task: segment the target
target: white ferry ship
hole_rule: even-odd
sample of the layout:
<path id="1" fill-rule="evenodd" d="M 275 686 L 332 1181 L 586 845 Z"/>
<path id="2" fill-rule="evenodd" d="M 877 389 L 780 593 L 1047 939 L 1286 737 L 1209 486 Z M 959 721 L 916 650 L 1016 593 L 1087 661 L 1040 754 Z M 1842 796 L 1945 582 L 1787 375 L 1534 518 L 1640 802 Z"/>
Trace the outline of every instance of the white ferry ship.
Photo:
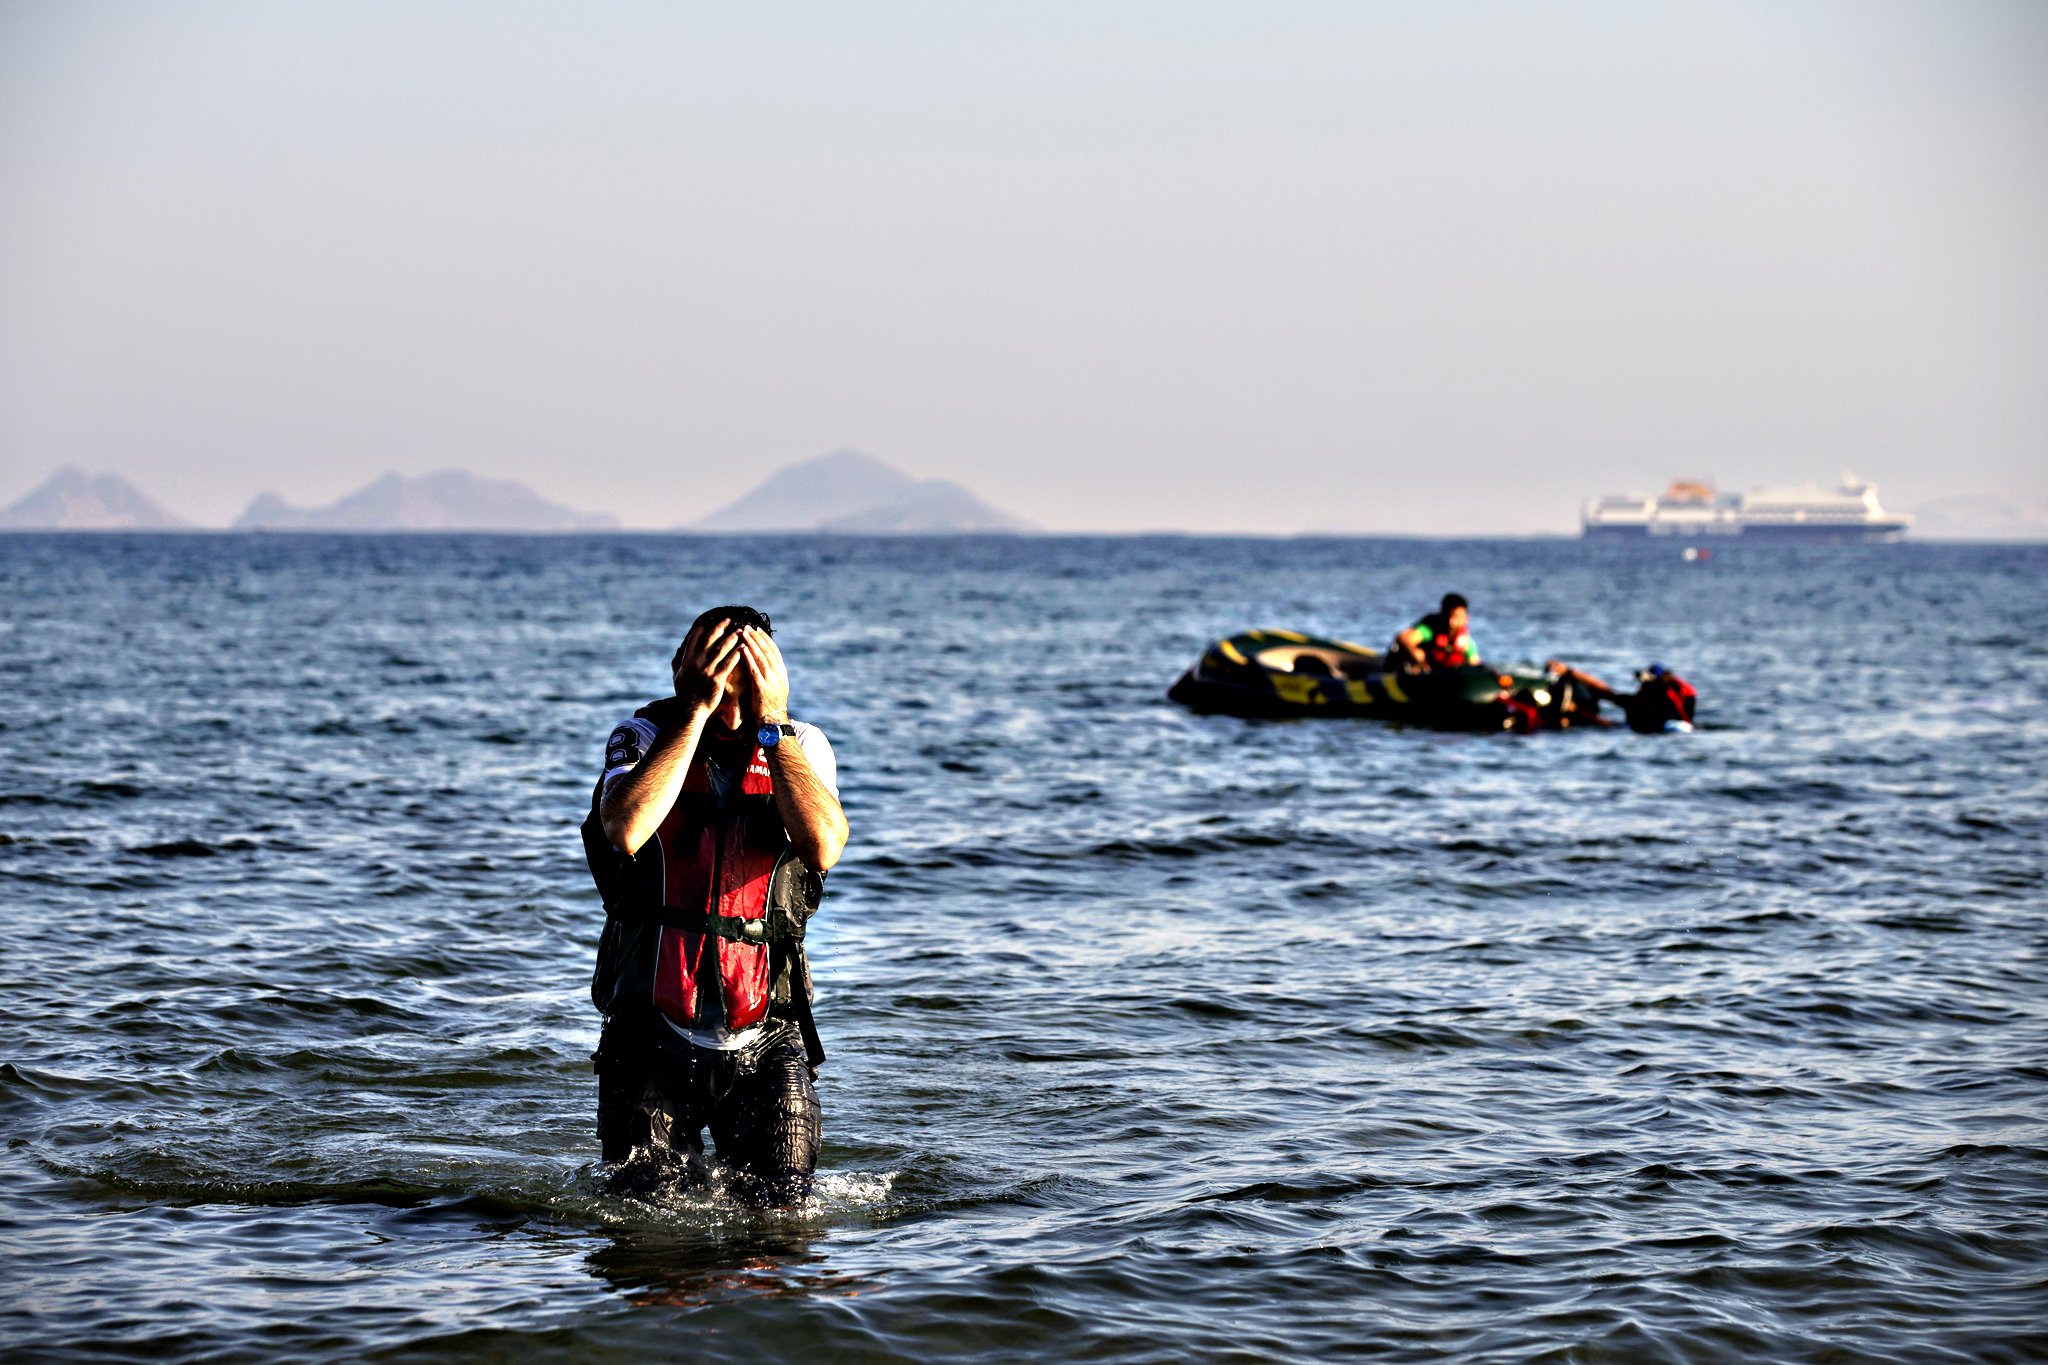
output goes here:
<path id="1" fill-rule="evenodd" d="M 1883 512 L 1874 485 L 1845 474 L 1838 488 L 1829 489 L 1814 485 L 1786 488 L 1758 488 L 1741 494 L 1721 493 L 1704 481 L 1679 479 L 1660 496 L 1636 494 L 1599 496 L 1588 501 L 1582 511 L 1582 534 L 1588 538 L 1638 538 L 1646 536 L 1693 538 L 1740 536 L 1746 539 L 1814 541 L 1896 541 L 1904 536 L 1912 517 Z"/>

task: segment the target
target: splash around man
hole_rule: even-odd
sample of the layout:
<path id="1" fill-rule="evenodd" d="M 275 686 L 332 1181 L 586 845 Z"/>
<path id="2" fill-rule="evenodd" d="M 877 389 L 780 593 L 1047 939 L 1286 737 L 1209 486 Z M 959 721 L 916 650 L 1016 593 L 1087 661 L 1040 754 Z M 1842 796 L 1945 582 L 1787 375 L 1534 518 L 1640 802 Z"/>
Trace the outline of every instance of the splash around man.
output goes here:
<path id="1" fill-rule="evenodd" d="M 606 1022 L 594 1060 L 599 1077 L 598 1130 L 614 1193 L 643 1195 L 698 1178 L 707 1126 L 734 1193 L 754 1204 L 789 1205 L 810 1193 L 822 1133 L 814 1074 L 824 1055 L 810 1016 L 810 977 L 802 946 L 804 929 L 849 832 L 837 795 L 835 758 L 822 730 L 789 718 L 789 678 L 766 615 L 748 606 L 723 606 L 702 613 L 671 660 L 675 694 L 641 708 L 609 733 L 605 763 L 583 830 L 586 855 L 608 911 L 591 992 Z"/>

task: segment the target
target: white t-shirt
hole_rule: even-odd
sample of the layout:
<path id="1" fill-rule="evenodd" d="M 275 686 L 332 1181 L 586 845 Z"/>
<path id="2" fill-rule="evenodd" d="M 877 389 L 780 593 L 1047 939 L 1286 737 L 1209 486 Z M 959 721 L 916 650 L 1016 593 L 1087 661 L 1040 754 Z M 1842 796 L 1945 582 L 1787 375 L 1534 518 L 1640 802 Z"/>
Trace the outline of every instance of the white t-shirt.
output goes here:
<path id="1" fill-rule="evenodd" d="M 658 737 L 658 728 L 653 721 L 634 715 L 614 728 L 608 738 L 603 781 L 605 792 L 621 776 L 637 767 Z M 827 789 L 837 796 L 836 761 L 833 750 L 823 731 L 802 721 L 792 721 L 797 733 L 793 738 L 803 751 L 813 771 Z"/>
<path id="2" fill-rule="evenodd" d="M 606 791 L 620 777 L 636 768 L 656 741 L 659 731 L 654 722 L 635 715 L 613 728 L 607 742 L 603 786 Z M 836 760 L 831 745 L 821 728 L 799 721 L 792 721 L 797 734 L 783 737 L 782 743 L 796 743 L 822 784 L 837 797 Z M 766 1027 L 765 1022 L 734 1032 L 725 1028 L 722 1021 L 713 1028 L 690 1028 L 663 1017 L 669 1026 L 696 1046 L 710 1050 L 735 1051 L 745 1048 L 762 1036 Z M 708 774 L 716 791 L 740 774 L 712 768 Z"/>

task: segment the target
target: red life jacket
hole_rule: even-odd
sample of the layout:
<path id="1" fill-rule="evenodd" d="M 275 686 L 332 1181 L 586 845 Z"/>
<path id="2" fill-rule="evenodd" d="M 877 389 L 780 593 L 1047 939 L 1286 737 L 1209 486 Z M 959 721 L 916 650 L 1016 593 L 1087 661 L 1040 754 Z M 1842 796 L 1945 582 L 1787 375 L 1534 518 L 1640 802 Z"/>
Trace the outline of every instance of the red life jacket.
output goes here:
<path id="1" fill-rule="evenodd" d="M 720 798 L 713 794 L 704 749 L 699 746 L 676 802 L 654 834 L 660 846 L 662 906 L 743 920 L 761 920 L 767 916 L 771 875 L 789 842 L 773 802 L 773 778 L 762 750 L 753 746 L 735 789 Z M 671 1020 L 687 1026 L 714 1017 L 698 994 L 708 975 L 704 954 L 712 953 L 724 1027 L 736 1031 L 762 1021 L 770 1004 L 771 954 L 767 941 L 757 942 L 663 926 L 656 954 L 653 989 L 655 1007 Z"/>
<path id="2" fill-rule="evenodd" d="M 1430 630 L 1430 638 L 1422 643 L 1422 653 L 1431 669 L 1453 668 L 1477 661 L 1475 651 L 1468 631 L 1460 631 L 1453 635 L 1445 618 L 1439 614 L 1432 614 L 1415 623 Z"/>
<path id="3" fill-rule="evenodd" d="M 1474 651 L 1469 633 L 1461 632 L 1452 638 L 1438 632 L 1426 645 L 1425 654 L 1433 668 L 1445 668 L 1461 666 L 1473 661 Z"/>
<path id="4" fill-rule="evenodd" d="M 1664 678 L 1665 689 L 1672 708 L 1678 712 L 1678 718 L 1690 724 L 1695 720 L 1696 690 L 1686 681 L 1674 674 L 1667 673 Z"/>
<path id="5" fill-rule="evenodd" d="M 1631 729 L 1654 733 L 1673 721 L 1693 722 L 1696 702 L 1696 690 L 1682 678 L 1668 672 L 1656 677 L 1645 679 L 1634 696 L 1623 700 L 1624 711 Z"/>

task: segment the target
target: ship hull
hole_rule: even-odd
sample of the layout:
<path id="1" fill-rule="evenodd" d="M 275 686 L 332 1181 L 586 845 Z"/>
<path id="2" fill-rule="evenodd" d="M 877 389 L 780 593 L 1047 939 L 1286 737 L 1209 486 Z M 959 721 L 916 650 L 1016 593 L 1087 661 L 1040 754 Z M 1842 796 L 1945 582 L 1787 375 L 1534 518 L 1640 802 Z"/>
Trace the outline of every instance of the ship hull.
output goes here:
<path id="1" fill-rule="evenodd" d="M 1904 539 L 1907 527 L 1901 524 L 1874 524 L 1866 526 L 1820 525 L 1808 524 L 1725 526 L 1646 525 L 1588 525 L 1582 528 L 1583 539 L 1604 541 L 1739 540 L 1748 543 L 1893 543 Z"/>
<path id="2" fill-rule="evenodd" d="M 1718 493 L 1705 481 L 1680 479 L 1660 498 L 1636 493 L 1608 495 L 1589 500 L 1582 510 L 1582 536 L 1588 539 L 1673 539 L 1690 542 L 1739 538 L 1750 541 L 1802 543 L 1878 543 L 1902 540 L 1913 519 L 1886 512 L 1878 503 L 1876 486 L 1845 474 L 1841 485 L 1833 491 L 1810 485 L 1796 488 L 1758 488 L 1739 495 Z"/>

